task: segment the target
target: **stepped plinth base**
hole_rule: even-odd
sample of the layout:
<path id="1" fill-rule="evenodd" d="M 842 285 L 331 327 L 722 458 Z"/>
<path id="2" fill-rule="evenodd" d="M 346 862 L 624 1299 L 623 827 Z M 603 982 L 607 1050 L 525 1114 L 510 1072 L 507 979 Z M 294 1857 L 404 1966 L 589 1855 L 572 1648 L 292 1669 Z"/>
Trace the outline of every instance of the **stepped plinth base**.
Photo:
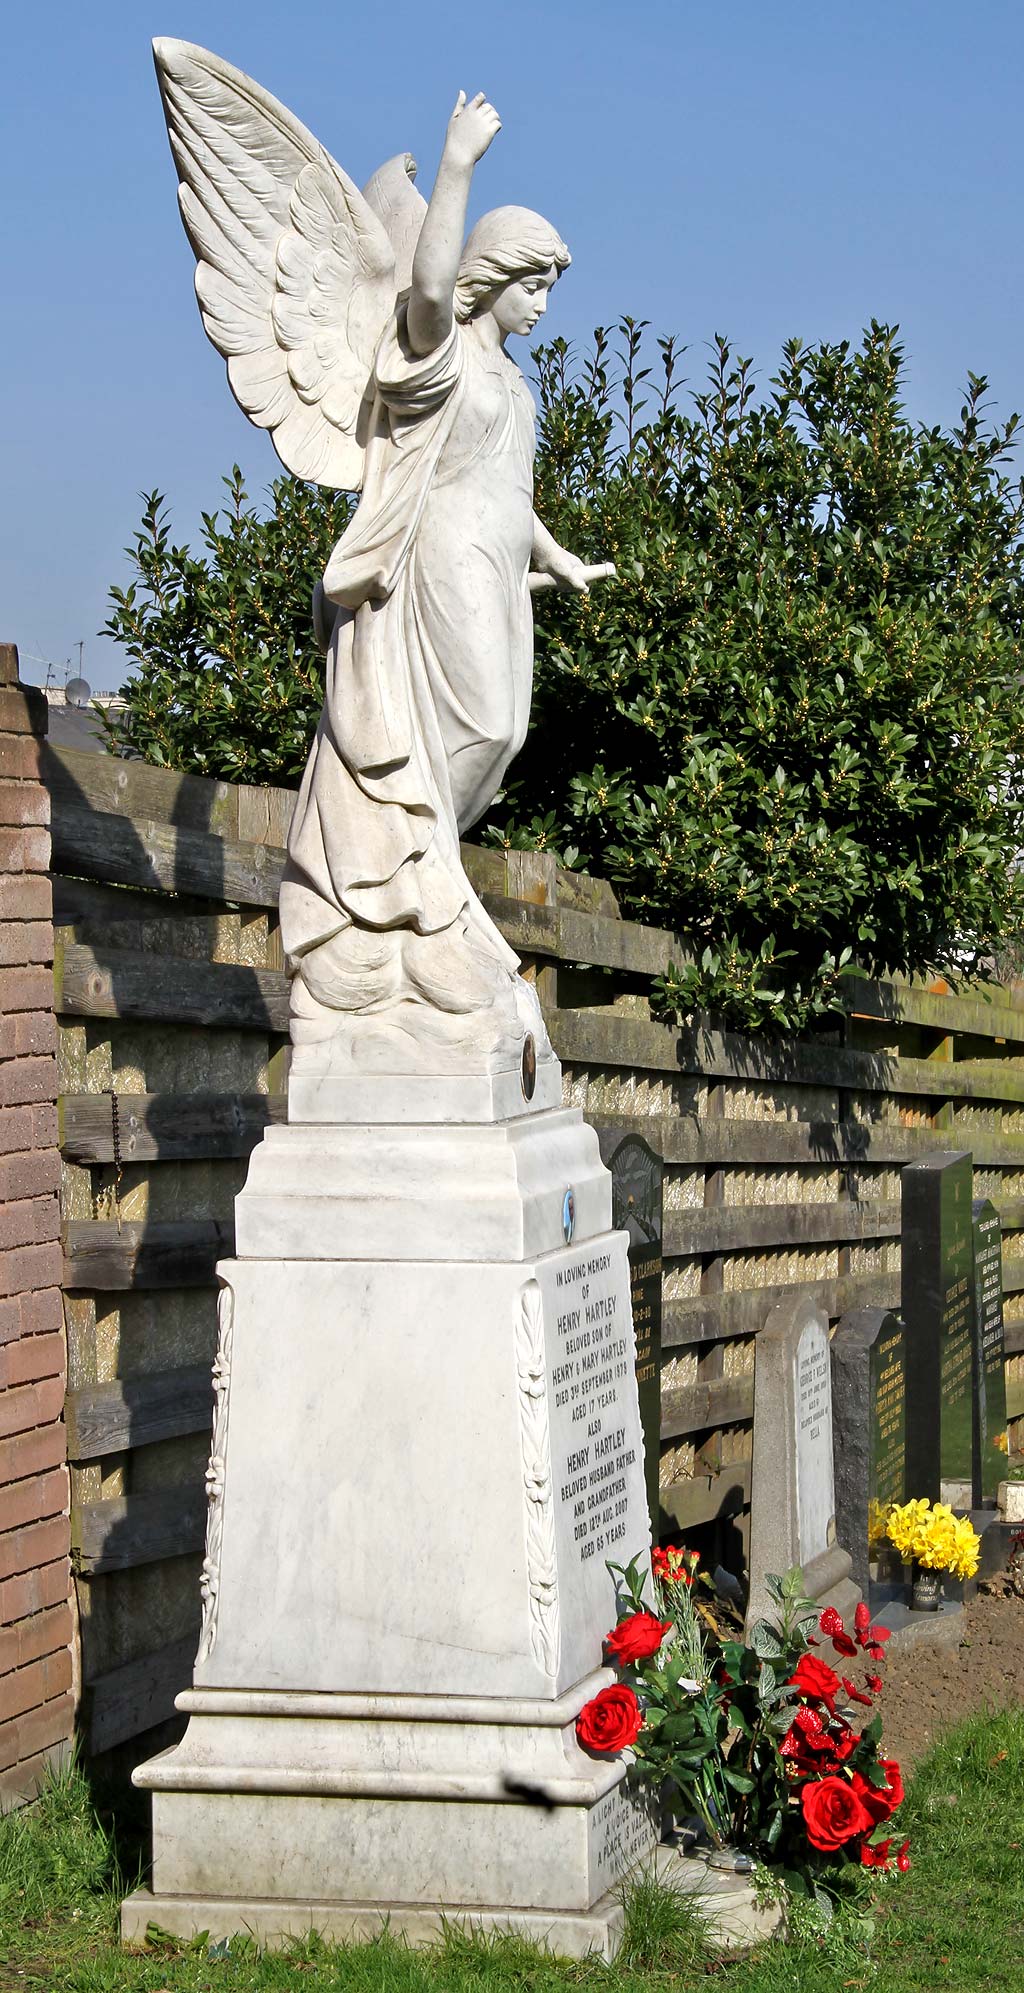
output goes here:
<path id="1" fill-rule="evenodd" d="M 173 1931 L 252 1932 L 266 1943 L 314 1926 L 329 1935 L 368 1936 L 385 1920 L 418 1942 L 437 1935 L 439 1916 L 521 1931 L 570 1952 L 609 1951 L 619 1930 L 616 1885 L 657 1843 L 656 1809 L 633 1789 L 625 1756 L 591 1756 L 577 1743 L 576 1716 L 615 1677 L 600 1661 L 617 1609 L 608 1563 L 646 1557 L 650 1543 L 625 1232 L 610 1230 L 610 1177 L 578 1111 L 544 1108 L 498 1124 L 291 1126 L 267 1132 L 236 1204 L 237 1257 L 224 1263 L 202 1630 L 192 1686 L 177 1702 L 190 1719 L 184 1738 L 133 1775 L 153 1796 L 153 1895 L 128 1899 L 126 1937 L 152 1920 Z"/>

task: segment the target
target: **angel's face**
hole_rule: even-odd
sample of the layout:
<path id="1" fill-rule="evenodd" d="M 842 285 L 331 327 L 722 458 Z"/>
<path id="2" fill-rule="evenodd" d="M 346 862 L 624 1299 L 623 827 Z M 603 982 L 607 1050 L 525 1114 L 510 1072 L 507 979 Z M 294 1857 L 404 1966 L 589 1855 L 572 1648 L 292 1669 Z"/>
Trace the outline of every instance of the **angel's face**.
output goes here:
<path id="1" fill-rule="evenodd" d="M 490 309 L 503 339 L 512 334 L 528 337 L 546 311 L 549 294 L 559 274 L 553 263 L 545 272 L 529 274 L 506 285 L 495 294 Z"/>

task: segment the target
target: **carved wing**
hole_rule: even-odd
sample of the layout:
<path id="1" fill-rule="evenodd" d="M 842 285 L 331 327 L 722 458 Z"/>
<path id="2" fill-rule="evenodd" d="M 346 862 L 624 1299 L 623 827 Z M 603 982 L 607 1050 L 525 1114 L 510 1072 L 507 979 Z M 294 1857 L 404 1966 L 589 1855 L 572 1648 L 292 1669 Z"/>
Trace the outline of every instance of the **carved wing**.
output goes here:
<path id="1" fill-rule="evenodd" d="M 386 228 L 354 184 L 300 122 L 249 77 L 204 49 L 180 40 L 155 40 L 154 56 L 173 155 L 180 175 L 179 200 L 183 221 L 197 258 L 196 290 L 205 331 L 227 362 L 229 383 L 242 409 L 256 425 L 268 429 L 282 464 L 296 475 L 336 489 L 358 489 L 361 483 L 367 386 L 377 345 L 396 299 L 395 253 Z"/>
<path id="2" fill-rule="evenodd" d="M 404 153 L 396 156 L 379 168 L 363 190 L 366 201 L 383 223 L 393 248 L 397 292 L 402 293 L 410 287 L 413 260 L 427 205 L 414 184 L 418 168 L 412 154 Z"/>

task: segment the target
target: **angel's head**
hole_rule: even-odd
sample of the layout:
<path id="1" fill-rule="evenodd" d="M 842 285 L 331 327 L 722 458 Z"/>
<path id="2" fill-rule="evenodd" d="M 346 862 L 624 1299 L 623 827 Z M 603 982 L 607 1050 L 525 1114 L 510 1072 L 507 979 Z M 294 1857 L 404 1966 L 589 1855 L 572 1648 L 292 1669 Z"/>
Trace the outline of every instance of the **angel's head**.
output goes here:
<path id="1" fill-rule="evenodd" d="M 571 261 L 570 252 L 553 226 L 537 213 L 521 207 L 505 206 L 486 213 L 474 226 L 464 248 L 455 289 L 455 315 L 460 322 L 467 322 L 489 311 L 496 318 L 502 334 L 528 334 L 546 309 L 549 291 Z"/>

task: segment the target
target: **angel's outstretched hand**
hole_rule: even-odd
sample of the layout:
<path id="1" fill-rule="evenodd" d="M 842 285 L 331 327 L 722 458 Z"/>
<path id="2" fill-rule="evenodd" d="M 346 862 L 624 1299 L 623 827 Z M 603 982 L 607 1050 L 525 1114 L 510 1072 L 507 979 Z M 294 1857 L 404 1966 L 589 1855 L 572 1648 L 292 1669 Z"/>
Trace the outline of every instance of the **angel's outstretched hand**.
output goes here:
<path id="1" fill-rule="evenodd" d="M 498 113 L 480 91 L 467 103 L 465 91 L 461 91 L 448 124 L 443 156 L 452 164 L 471 170 L 486 151 L 502 126 Z"/>

